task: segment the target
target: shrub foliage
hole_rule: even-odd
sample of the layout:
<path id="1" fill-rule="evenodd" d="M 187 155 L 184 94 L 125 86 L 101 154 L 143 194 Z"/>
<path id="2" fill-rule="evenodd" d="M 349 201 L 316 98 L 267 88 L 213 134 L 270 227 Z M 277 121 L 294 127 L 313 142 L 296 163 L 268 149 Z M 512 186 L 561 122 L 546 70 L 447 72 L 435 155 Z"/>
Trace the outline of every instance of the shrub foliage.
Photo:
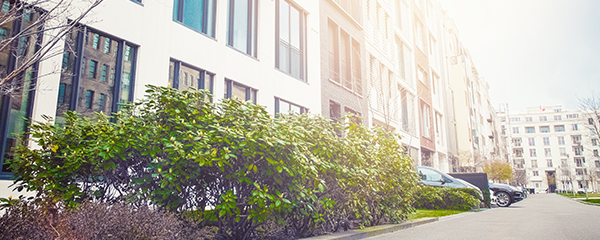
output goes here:
<path id="1" fill-rule="evenodd" d="M 268 236 L 266 222 L 284 226 L 276 231 L 291 237 L 307 237 L 319 232 L 329 232 L 352 226 L 368 226 L 403 220 L 412 209 L 413 194 L 418 182 L 411 162 L 398 142 L 399 136 L 380 129 L 371 129 L 351 121 L 335 123 L 316 115 L 282 114 L 274 118 L 263 107 L 232 99 L 213 104 L 205 91 L 181 91 L 162 87 L 148 86 L 147 97 L 133 104 L 123 106 L 122 110 L 113 116 L 97 115 L 94 119 L 82 118 L 74 112 L 67 113 L 66 123 L 61 127 L 48 122 L 31 124 L 30 135 L 39 148 L 33 148 L 23 145 L 16 149 L 18 157 L 10 162 L 16 177 L 16 189 L 36 191 L 39 198 L 51 204 L 62 204 L 68 208 L 76 207 L 87 200 L 112 204 L 125 203 L 135 206 L 152 206 L 182 215 L 194 215 L 202 224 L 218 226 L 217 238 L 225 239 L 248 239 Z"/>
<path id="2" fill-rule="evenodd" d="M 426 209 L 436 209 L 459 210 L 469 210 L 481 202 L 475 197 L 477 193 L 468 189 L 462 189 L 442 187 L 421 186 L 415 195 L 415 208 Z"/>

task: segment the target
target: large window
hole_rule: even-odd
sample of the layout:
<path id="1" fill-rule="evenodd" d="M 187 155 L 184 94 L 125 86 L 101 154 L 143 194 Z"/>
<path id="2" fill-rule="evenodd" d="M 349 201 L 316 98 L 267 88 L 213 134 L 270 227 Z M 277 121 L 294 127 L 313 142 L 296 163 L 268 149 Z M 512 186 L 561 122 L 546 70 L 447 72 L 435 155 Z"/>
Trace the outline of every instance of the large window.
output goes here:
<path id="1" fill-rule="evenodd" d="M 28 119 L 31 118 L 35 94 L 38 65 L 36 63 L 22 72 L 10 82 L 5 83 L 6 87 L 12 88 L 11 94 L 7 95 L 0 94 L 0 178 L 7 179 L 11 177 L 11 173 L 5 160 L 12 159 L 14 155 L 13 148 L 21 143 L 22 139 L 17 136 L 23 135 L 27 128 L 28 124 Z M 0 29 L 0 34 L 1 38 L 9 38 L 20 34 L 25 37 L 19 38 L 18 44 L 18 54 L 15 54 L 14 49 L 7 47 L 0 50 L 0 75 L 7 76 L 11 71 L 17 67 L 17 63 L 23 62 L 33 58 L 40 45 L 37 45 L 40 35 L 32 34 L 29 29 L 31 22 L 27 20 L 36 21 L 39 17 L 39 13 L 34 11 L 25 14 L 24 19 L 20 24 L 14 24 L 11 19 L 5 19 Z M 21 5 L 10 3 L 15 1 L 3 1 L 2 12 L 17 11 L 12 7 L 22 7 Z M 3 12 L 1 15 L 6 16 Z"/>
<path id="2" fill-rule="evenodd" d="M 358 95 L 362 95 L 362 81 L 361 74 L 360 51 L 360 44 L 354 39 L 350 37 L 348 33 L 338 27 L 333 21 L 329 20 L 328 23 L 328 47 L 329 69 L 329 79 L 341 85 L 345 88 L 358 94 Z"/>
<path id="3" fill-rule="evenodd" d="M 87 27 L 81 27 L 66 36 L 64 60 L 66 65 L 61 76 L 56 119 L 57 124 L 63 123 L 65 111 L 72 110 L 76 111 L 84 116 L 91 117 L 98 111 L 111 112 L 116 112 L 120 107 L 119 103 L 125 103 L 133 100 L 133 91 L 135 72 L 135 63 L 137 47 L 126 41 L 108 35 Z M 95 39 L 110 39 L 110 41 L 98 41 L 106 45 L 101 48 L 95 46 Z M 87 67 L 79 66 L 86 63 Z M 109 68 L 111 72 L 107 78 Z M 97 76 L 100 70 L 100 77 Z"/>
<path id="4" fill-rule="evenodd" d="M 174 0 L 173 16 L 173 20 L 182 23 L 187 26 L 199 32 L 201 32 L 211 37 L 215 37 L 215 24 L 216 0 Z"/>
<path id="5" fill-rule="evenodd" d="M 300 114 L 308 112 L 308 109 L 299 105 L 283 100 L 279 98 L 275 98 L 275 114 L 281 113 L 284 114 L 289 113 L 293 113 Z"/>
<path id="6" fill-rule="evenodd" d="M 278 7 L 277 8 L 276 31 L 278 45 L 276 47 L 276 67 L 282 71 L 289 74 L 294 77 L 300 79 L 305 79 L 304 61 L 305 63 L 304 55 L 305 13 L 292 4 L 285 0 L 277 0 Z"/>
<path id="7" fill-rule="evenodd" d="M 421 114 L 421 132 L 422 136 L 426 137 L 430 137 L 431 135 L 430 130 L 431 132 L 430 119 L 430 115 L 431 117 L 430 110 L 431 112 L 429 105 L 428 105 L 423 102 L 422 101 L 420 110 Z"/>
<path id="8" fill-rule="evenodd" d="M 256 53 L 257 43 L 256 39 L 257 23 L 257 0 L 229 0 L 228 38 L 228 45 L 233 47 L 238 50 L 254 57 L 256 57 Z"/>
<path id="9" fill-rule="evenodd" d="M 198 68 L 189 65 L 176 60 L 171 59 L 169 69 L 169 86 L 178 89 L 182 90 L 186 90 L 190 88 L 199 89 L 205 89 L 212 93 L 213 89 L 214 74 Z"/>
<path id="10" fill-rule="evenodd" d="M 228 79 L 226 79 L 225 82 L 225 98 L 236 98 L 243 101 L 250 101 L 255 104 L 257 103 L 257 90 L 247 86 Z"/>

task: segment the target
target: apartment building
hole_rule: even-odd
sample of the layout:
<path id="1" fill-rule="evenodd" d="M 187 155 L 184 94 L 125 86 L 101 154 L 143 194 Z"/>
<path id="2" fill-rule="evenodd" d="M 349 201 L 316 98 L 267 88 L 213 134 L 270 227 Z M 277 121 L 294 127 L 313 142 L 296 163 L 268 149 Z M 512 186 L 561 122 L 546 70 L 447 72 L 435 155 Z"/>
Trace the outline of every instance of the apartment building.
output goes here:
<path id="1" fill-rule="evenodd" d="M 552 192 L 558 190 L 572 190 L 587 189 L 598 191 L 598 178 L 600 174 L 600 162 L 598 141 L 598 136 L 592 127 L 585 112 L 574 110 L 566 110 L 559 106 L 529 107 L 526 113 L 509 114 L 506 130 L 510 134 L 513 166 L 517 170 L 525 170 L 527 179 L 527 187 L 533 189 L 537 192 L 545 190 Z"/>
<path id="2" fill-rule="evenodd" d="M 97 112 L 109 113 L 119 111 L 118 103 L 130 101 L 144 97 L 145 85 L 149 84 L 183 89 L 192 88 L 208 89 L 216 100 L 235 97 L 264 106 L 272 114 L 291 111 L 321 113 L 321 53 L 319 1 L 276 0 L 272 1 L 246 0 L 231 0 L 225 1 L 211 0 L 197 1 L 175 0 L 106 0 L 89 15 L 78 30 L 70 33 L 60 45 L 64 47 L 64 53 L 37 64 L 38 74 L 35 90 L 25 92 L 17 99 L 6 96 L 2 97 L 2 137 L 0 141 L 3 153 L 0 157 L 0 164 L 12 156 L 11 147 L 15 145 L 14 133 L 22 133 L 26 125 L 23 117 L 43 122 L 42 115 L 52 116 L 60 124 L 66 110 L 74 110 L 86 116 L 90 116 Z M 2 170 L 4 180 L 11 177 L 4 163 Z M 355 36 L 356 29 L 350 29 L 356 41 L 347 44 L 359 43 L 360 37 Z M 52 74 L 57 68 L 63 70 L 58 74 Z M 12 181 L 0 181 L 7 186 Z"/>
<path id="3" fill-rule="evenodd" d="M 460 40 L 457 27 L 451 18 L 446 17 L 443 25 L 446 38 L 446 49 L 445 56 L 447 60 L 449 79 L 449 88 L 448 93 L 452 96 L 447 96 L 448 112 L 452 112 L 448 125 L 452 126 L 456 131 L 450 139 L 454 142 L 452 146 L 452 169 L 459 171 L 481 171 L 485 163 L 489 161 L 508 161 L 506 154 L 507 150 L 505 141 L 500 137 L 501 122 L 492 106 L 488 91 L 489 86 L 486 80 L 480 76 L 471 56 Z"/>

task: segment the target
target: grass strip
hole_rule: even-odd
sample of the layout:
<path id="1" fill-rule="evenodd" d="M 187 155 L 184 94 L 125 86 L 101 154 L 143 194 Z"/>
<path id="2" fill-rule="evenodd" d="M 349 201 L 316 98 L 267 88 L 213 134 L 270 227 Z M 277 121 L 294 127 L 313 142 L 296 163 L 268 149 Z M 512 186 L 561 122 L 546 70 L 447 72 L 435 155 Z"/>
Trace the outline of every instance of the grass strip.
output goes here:
<path id="1" fill-rule="evenodd" d="M 418 219 L 428 217 L 440 217 L 457 214 L 462 213 L 468 211 L 456 210 L 445 210 L 441 209 L 441 210 L 420 209 L 419 209 L 416 209 L 416 212 L 408 214 L 408 218 L 409 220 Z"/>

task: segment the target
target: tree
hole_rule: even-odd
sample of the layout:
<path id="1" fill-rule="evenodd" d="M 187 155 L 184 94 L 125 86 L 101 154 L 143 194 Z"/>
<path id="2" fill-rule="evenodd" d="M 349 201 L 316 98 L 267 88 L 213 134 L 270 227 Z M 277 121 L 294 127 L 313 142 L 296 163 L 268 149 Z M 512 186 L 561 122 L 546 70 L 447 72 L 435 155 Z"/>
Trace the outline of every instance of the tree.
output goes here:
<path id="1" fill-rule="evenodd" d="M 583 124 L 589 131 L 590 137 L 593 144 L 591 145 L 596 145 L 600 144 L 600 95 L 596 94 L 592 94 L 592 96 L 587 98 L 579 98 L 579 106 L 582 111 L 582 118 Z M 596 161 L 600 160 L 600 157 L 598 157 L 598 149 L 590 149 L 589 152 L 595 151 L 595 161 L 588 161 L 593 164 L 589 170 L 589 176 L 584 174 L 584 180 L 586 184 L 586 189 L 589 185 L 588 180 L 592 182 L 591 185 L 593 187 L 598 185 L 598 177 L 593 173 L 600 171 L 600 167 L 596 163 Z"/>
<path id="2" fill-rule="evenodd" d="M 482 158 L 483 159 L 481 155 L 477 152 L 463 151 L 459 153 L 457 157 L 459 172 L 476 172 L 476 167 L 483 162 Z"/>
<path id="3" fill-rule="evenodd" d="M 488 178 L 494 181 L 500 181 L 507 180 L 511 179 L 513 175 L 513 171 L 509 163 L 506 162 L 494 161 L 490 163 L 486 163 L 484 166 L 483 171 L 488 174 Z"/>
<path id="4" fill-rule="evenodd" d="M 527 175 L 525 170 L 515 170 L 512 177 L 511 181 L 511 185 L 518 186 L 526 186 L 526 185 L 528 181 Z"/>
<path id="5" fill-rule="evenodd" d="M 0 66 L 0 95 L 6 95 L 19 94 L 32 88 L 29 84 L 42 76 L 38 75 L 34 68 L 37 63 L 62 54 L 63 50 L 62 42 L 65 36 L 80 25 L 93 9 L 99 5 L 103 0 L 34 0 L 28 1 L 13 0 L 4 1 L 0 13 L 0 24 L 5 32 L 0 32 Z M 48 74 L 58 73 L 58 69 Z"/>

